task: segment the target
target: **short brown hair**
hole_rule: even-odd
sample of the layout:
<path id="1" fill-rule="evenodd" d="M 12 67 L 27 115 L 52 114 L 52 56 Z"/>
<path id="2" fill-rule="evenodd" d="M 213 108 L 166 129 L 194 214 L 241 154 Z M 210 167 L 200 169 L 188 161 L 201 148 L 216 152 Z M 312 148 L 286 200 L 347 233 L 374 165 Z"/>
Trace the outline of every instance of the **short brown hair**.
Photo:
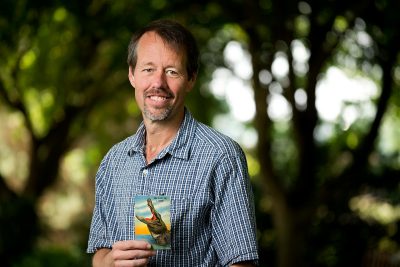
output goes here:
<path id="1" fill-rule="evenodd" d="M 186 69 L 188 74 L 189 80 L 194 78 L 197 74 L 199 66 L 199 53 L 196 41 L 194 37 L 190 31 L 176 21 L 164 19 L 160 19 L 152 22 L 146 26 L 138 30 L 132 37 L 128 47 L 128 54 L 127 61 L 128 65 L 134 69 L 136 67 L 137 59 L 137 45 L 141 37 L 147 32 L 154 32 L 158 35 L 168 44 L 178 51 L 182 49 L 186 52 Z"/>

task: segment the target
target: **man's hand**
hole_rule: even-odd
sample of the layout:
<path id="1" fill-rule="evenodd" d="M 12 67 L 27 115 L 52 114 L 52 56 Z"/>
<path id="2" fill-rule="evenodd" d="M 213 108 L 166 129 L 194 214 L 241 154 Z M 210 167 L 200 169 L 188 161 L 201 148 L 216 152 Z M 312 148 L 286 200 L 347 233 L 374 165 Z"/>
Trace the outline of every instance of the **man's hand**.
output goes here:
<path id="1" fill-rule="evenodd" d="M 149 257 L 153 256 L 157 253 L 152 249 L 150 244 L 144 241 L 132 240 L 125 241 L 119 241 L 115 243 L 111 249 L 103 248 L 98 250 L 93 257 L 93 267 L 115 267 L 146 266 L 149 260 Z"/>

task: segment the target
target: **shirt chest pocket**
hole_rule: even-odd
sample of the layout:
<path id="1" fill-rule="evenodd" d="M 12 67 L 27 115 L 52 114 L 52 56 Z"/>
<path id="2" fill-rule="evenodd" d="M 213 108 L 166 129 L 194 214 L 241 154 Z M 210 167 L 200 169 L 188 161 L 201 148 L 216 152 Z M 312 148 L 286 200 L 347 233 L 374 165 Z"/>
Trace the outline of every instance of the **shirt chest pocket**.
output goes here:
<path id="1" fill-rule="evenodd" d="M 194 246 L 201 240 L 198 239 L 204 239 L 205 233 L 210 232 L 210 206 L 203 200 L 192 198 L 177 198 L 171 197 L 171 234 L 172 242 L 171 246 L 175 253 L 187 253 L 188 250 Z"/>

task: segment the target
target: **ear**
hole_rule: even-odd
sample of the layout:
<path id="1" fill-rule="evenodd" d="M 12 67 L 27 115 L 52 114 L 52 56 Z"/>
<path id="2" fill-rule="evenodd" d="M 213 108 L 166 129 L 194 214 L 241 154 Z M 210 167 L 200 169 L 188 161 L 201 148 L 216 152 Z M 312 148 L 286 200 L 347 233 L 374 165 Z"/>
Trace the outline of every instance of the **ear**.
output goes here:
<path id="1" fill-rule="evenodd" d="M 190 92 L 193 88 L 196 82 L 197 76 L 198 75 L 193 75 L 193 77 L 188 81 L 188 85 L 186 91 L 186 92 Z"/>
<path id="2" fill-rule="evenodd" d="M 133 70 L 131 66 L 129 66 L 128 77 L 129 80 L 131 85 L 135 88 L 135 81 L 133 73 Z"/>

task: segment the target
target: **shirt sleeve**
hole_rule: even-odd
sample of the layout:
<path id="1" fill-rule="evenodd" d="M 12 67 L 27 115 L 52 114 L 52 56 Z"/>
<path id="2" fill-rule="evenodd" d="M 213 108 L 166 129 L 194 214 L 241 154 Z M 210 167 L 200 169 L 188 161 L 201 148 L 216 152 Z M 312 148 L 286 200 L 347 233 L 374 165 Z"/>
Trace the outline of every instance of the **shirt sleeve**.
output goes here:
<path id="1" fill-rule="evenodd" d="M 92 253 L 96 252 L 99 248 L 111 248 L 112 246 L 110 239 L 107 236 L 107 232 L 105 216 L 104 211 L 104 204 L 102 200 L 102 183 L 103 179 L 106 174 L 107 156 L 106 156 L 101 163 L 99 167 L 98 171 L 96 175 L 95 196 L 95 202 L 90 229 L 88 242 L 87 253 Z"/>
<path id="2" fill-rule="evenodd" d="M 211 213 L 212 223 L 212 242 L 219 259 L 222 266 L 228 266 L 231 264 L 243 261 L 258 261 L 255 218 L 253 194 L 248 173 L 246 160 L 243 151 L 236 145 L 236 154 L 232 154 L 224 156 L 217 168 L 216 172 L 215 191 L 215 202 Z"/>

